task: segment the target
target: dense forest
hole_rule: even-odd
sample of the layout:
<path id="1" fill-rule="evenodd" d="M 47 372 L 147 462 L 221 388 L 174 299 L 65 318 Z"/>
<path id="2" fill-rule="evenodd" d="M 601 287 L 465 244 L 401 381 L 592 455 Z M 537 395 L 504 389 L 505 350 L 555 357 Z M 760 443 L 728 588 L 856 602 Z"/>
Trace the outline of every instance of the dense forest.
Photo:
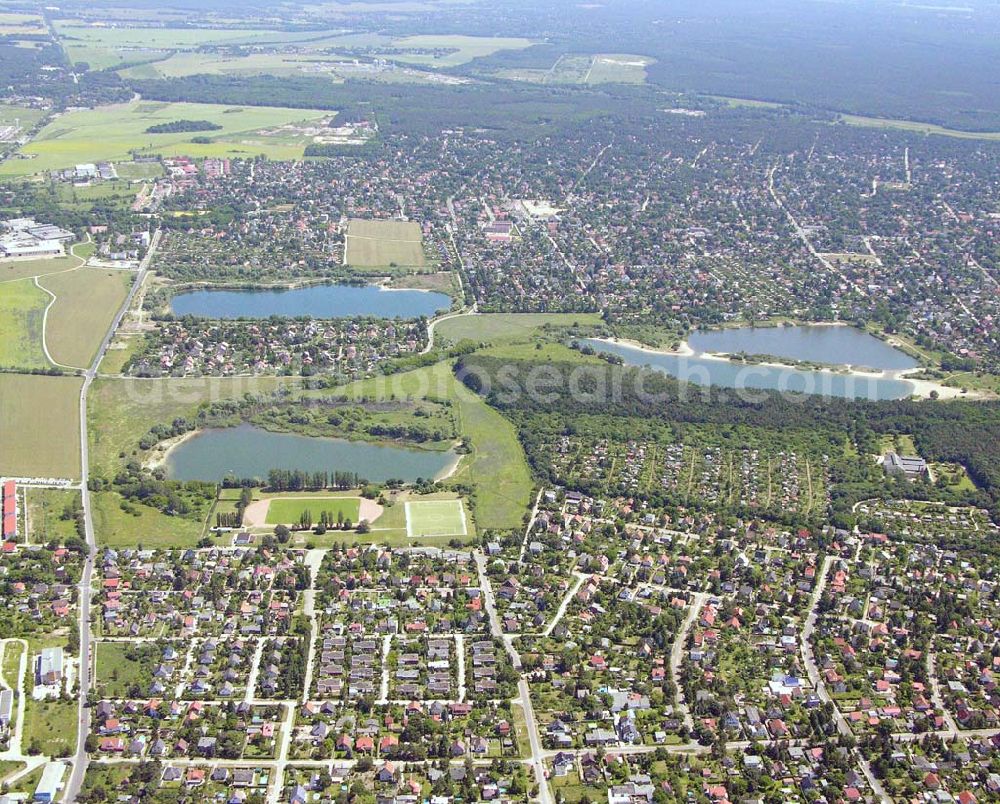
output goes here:
<path id="1" fill-rule="evenodd" d="M 962 464 L 978 488 L 966 501 L 989 510 L 993 519 L 1000 519 L 1000 403 L 963 401 L 938 402 L 905 400 L 873 402 L 803 395 L 756 392 L 749 400 L 730 389 L 683 385 L 667 375 L 614 365 L 588 365 L 583 372 L 579 363 L 545 364 L 542 384 L 538 363 L 469 355 L 458 360 L 455 373 L 468 388 L 485 395 L 490 403 L 516 421 L 531 453 L 532 432 L 552 414 L 567 416 L 598 415 L 605 417 L 602 427 L 609 428 L 613 417 L 641 426 L 641 422 L 655 421 L 683 425 L 711 425 L 718 428 L 737 427 L 784 433 L 822 434 L 833 445 L 849 439 L 861 455 L 877 453 L 880 434 L 912 434 L 920 454 L 928 460 Z M 848 475 L 839 478 L 833 494 L 834 514 L 843 514 L 855 502 L 873 493 L 870 481 Z M 892 490 L 892 484 L 883 484 L 880 489 Z"/>
<path id="2" fill-rule="evenodd" d="M 321 78 L 301 77 L 196 75 L 178 79 L 132 81 L 130 85 L 145 98 L 153 100 L 254 105 L 269 105 L 278 97 L 284 107 L 338 110 L 352 119 L 374 112 L 382 129 L 416 136 L 434 134 L 443 129 L 469 127 L 488 130 L 497 137 L 540 136 L 558 123 L 611 114 L 618 116 L 653 115 L 663 99 L 647 88 L 614 87 L 598 91 L 589 89 L 540 87 L 516 84 L 443 86 L 352 81 L 340 85 Z"/>

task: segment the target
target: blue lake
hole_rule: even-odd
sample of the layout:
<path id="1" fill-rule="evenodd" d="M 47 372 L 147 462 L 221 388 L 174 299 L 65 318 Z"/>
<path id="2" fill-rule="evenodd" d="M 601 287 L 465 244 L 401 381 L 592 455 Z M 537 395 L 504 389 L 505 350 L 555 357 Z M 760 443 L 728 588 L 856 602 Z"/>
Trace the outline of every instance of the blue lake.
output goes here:
<path id="1" fill-rule="evenodd" d="M 169 478 L 185 481 L 196 480 L 219 482 L 228 476 L 243 478 L 265 478 L 271 469 L 314 471 L 342 471 L 355 472 L 363 478 L 376 482 L 394 479 L 413 481 L 419 478 L 433 478 L 450 466 L 456 457 L 454 452 L 411 449 L 332 438 L 317 438 L 288 433 L 275 433 L 248 424 L 236 427 L 208 429 L 176 446 L 167 456 L 166 468 Z"/>
<path id="2" fill-rule="evenodd" d="M 725 360 L 684 356 L 650 351 L 630 345 L 586 338 L 583 342 L 600 352 L 613 354 L 622 358 L 627 365 L 651 368 L 690 383 L 732 388 L 787 391 L 839 397 L 884 400 L 904 398 L 913 393 L 913 385 L 905 380 L 866 377 L 761 365 L 743 365 Z"/>
<path id="3" fill-rule="evenodd" d="M 236 290 L 206 289 L 179 293 L 170 301 L 173 314 L 180 316 L 190 315 L 215 319 L 287 317 L 308 317 L 323 319 L 354 317 L 405 318 L 432 317 L 438 312 L 450 309 L 451 299 L 446 294 L 410 289 L 389 289 L 372 285 L 360 286 L 337 284 L 325 284 L 292 289 L 258 289 Z"/>
<path id="4" fill-rule="evenodd" d="M 787 359 L 871 368 L 879 370 L 897 370 L 913 368 L 918 364 L 909 356 L 872 335 L 850 326 L 793 326 L 789 327 L 742 328 L 692 332 L 687 342 L 694 351 L 700 353 L 709 352 L 733 354 L 742 352 L 751 355 L 771 355 Z"/>

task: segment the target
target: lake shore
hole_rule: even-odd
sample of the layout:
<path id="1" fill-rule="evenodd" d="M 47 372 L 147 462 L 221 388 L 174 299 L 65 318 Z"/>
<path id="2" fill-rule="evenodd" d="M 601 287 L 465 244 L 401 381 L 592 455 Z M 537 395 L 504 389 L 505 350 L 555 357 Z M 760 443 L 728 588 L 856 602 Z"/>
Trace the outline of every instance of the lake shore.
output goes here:
<path id="1" fill-rule="evenodd" d="M 932 392 L 936 392 L 939 399 L 950 399 L 959 397 L 972 398 L 974 394 L 963 394 L 960 389 L 921 379 L 912 378 L 907 375 L 920 372 L 922 367 L 916 367 L 908 369 L 877 371 L 854 369 L 849 366 L 838 368 L 829 367 L 804 369 L 793 364 L 771 361 L 745 364 L 731 359 L 723 354 L 707 352 L 696 352 L 686 341 L 682 341 L 676 350 L 655 349 L 632 339 L 616 338 L 594 338 L 593 340 L 614 344 L 629 346 L 639 351 L 653 355 L 664 355 L 685 358 L 694 358 L 724 362 L 737 366 L 764 366 L 777 369 L 854 377 L 873 380 L 892 380 L 903 381 L 911 385 L 913 390 L 911 395 L 930 399 Z M 843 324 L 831 322 L 825 326 L 843 326 Z"/>
<path id="2" fill-rule="evenodd" d="M 178 447 L 200 434 L 201 430 L 196 429 L 160 442 L 153 447 L 142 463 L 143 468 L 153 471 L 167 466 L 171 453 Z"/>

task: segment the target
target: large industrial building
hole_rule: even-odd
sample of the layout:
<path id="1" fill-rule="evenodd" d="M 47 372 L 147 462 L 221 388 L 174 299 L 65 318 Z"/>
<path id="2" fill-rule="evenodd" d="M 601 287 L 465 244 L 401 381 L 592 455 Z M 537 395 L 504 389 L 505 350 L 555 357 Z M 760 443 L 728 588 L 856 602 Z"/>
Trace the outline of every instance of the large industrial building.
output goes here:
<path id="1" fill-rule="evenodd" d="M 51 224 L 39 223 L 30 218 L 19 218 L 2 222 L 3 232 L 0 236 L 0 258 L 14 259 L 19 258 L 49 258 L 64 255 L 64 243 L 75 239 L 74 233 Z"/>

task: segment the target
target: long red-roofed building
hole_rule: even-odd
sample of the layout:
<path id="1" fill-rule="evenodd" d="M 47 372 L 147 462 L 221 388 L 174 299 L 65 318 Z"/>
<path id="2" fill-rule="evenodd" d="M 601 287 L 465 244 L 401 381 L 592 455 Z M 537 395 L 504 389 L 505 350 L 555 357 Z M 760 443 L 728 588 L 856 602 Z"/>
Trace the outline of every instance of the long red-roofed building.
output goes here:
<path id="1" fill-rule="evenodd" d="M 17 535 L 17 527 L 18 519 L 17 515 L 16 486 L 16 482 L 12 480 L 3 481 L 2 488 L 2 534 L 3 540 L 7 541 L 15 539 Z"/>

